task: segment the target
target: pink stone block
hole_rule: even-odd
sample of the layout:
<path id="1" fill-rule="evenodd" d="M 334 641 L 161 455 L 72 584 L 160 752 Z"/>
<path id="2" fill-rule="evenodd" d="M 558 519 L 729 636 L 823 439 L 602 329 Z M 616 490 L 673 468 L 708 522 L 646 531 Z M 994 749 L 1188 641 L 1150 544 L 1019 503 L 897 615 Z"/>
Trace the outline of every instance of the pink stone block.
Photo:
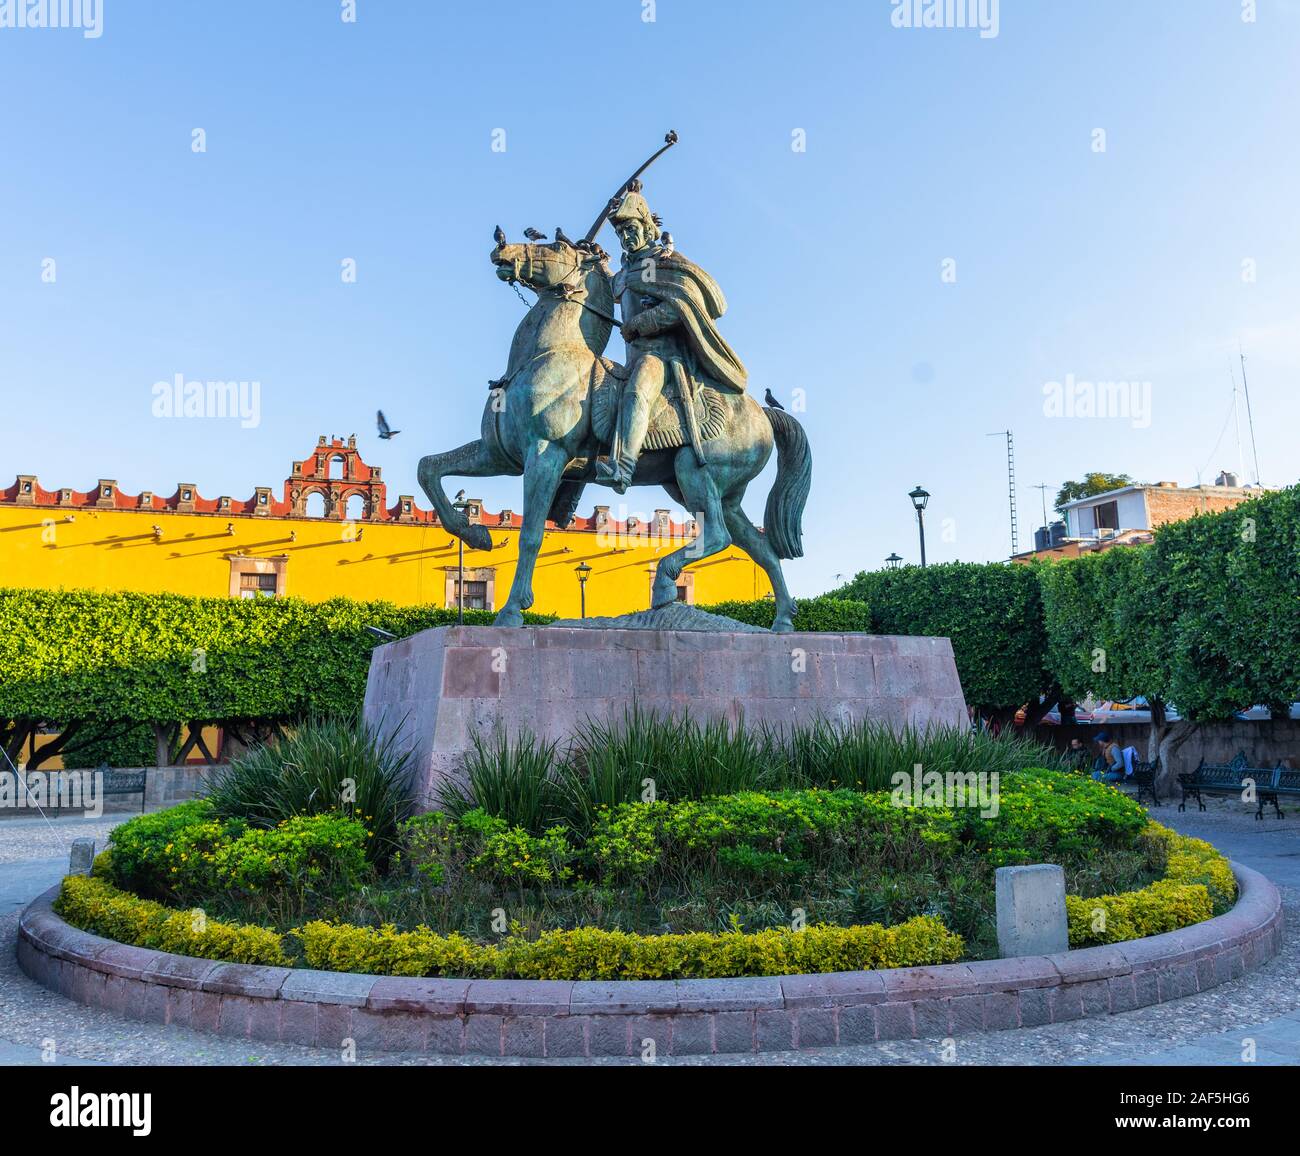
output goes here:
<path id="1" fill-rule="evenodd" d="M 874 720 L 893 727 L 967 724 L 966 707 L 948 639 L 898 639 L 859 634 L 787 634 L 617 630 L 544 627 L 440 627 L 375 649 L 365 700 L 365 719 L 386 736 L 401 727 L 400 743 L 412 751 L 417 769 L 417 791 L 425 806 L 434 805 L 441 784 L 461 777 L 464 757 L 475 735 L 529 730 L 546 740 L 566 742 L 587 719 L 617 723 L 632 703 L 661 714 L 772 725 L 808 725 L 820 717 L 846 723 Z"/>

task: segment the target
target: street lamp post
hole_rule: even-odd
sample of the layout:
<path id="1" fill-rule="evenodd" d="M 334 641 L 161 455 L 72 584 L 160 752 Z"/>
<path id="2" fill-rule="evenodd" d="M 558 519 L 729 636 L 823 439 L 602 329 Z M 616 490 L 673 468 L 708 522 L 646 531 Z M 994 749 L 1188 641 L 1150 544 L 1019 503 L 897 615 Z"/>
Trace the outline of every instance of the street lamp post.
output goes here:
<path id="1" fill-rule="evenodd" d="M 458 535 L 458 562 L 457 595 L 458 625 L 463 625 L 464 597 L 464 539 Z M 464 500 L 464 491 L 460 491 L 452 505 L 453 509 L 463 514 L 470 504 Z"/>
<path id="2" fill-rule="evenodd" d="M 923 514 L 931 495 L 919 485 L 908 494 L 917 513 L 920 547 L 920 563 L 923 569 L 926 565 L 925 539 Z"/>
<path id="3" fill-rule="evenodd" d="M 892 552 L 885 560 L 888 569 L 892 570 L 896 570 L 902 565 L 903 558 L 895 552 Z"/>
<path id="4" fill-rule="evenodd" d="M 585 601 L 585 588 L 589 577 L 593 568 L 583 560 L 575 569 L 580 585 L 580 602 L 581 610 L 580 617 L 584 620 L 586 616 Z"/>

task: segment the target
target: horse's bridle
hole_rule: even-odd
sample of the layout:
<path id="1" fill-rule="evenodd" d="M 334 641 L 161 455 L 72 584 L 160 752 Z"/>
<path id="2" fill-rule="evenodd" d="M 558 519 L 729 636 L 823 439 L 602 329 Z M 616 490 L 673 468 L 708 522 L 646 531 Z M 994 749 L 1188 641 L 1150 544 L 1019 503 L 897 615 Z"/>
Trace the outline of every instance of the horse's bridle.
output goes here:
<path id="1" fill-rule="evenodd" d="M 589 304 L 585 297 L 579 300 L 573 295 L 581 290 L 576 284 L 569 283 L 567 279 L 571 273 L 577 273 L 582 267 L 582 260 L 577 260 L 572 266 L 564 271 L 564 279 L 543 290 L 534 289 L 539 298 L 545 293 L 567 302 L 575 302 L 605 321 L 620 329 L 623 325 L 619 320 Z M 506 281 L 514 288 L 518 281 L 529 282 L 523 275 L 525 268 L 531 276 L 533 260 L 532 256 L 526 256 L 523 261 L 511 260 L 511 275 Z M 521 300 L 528 304 L 527 300 L 520 295 Z"/>

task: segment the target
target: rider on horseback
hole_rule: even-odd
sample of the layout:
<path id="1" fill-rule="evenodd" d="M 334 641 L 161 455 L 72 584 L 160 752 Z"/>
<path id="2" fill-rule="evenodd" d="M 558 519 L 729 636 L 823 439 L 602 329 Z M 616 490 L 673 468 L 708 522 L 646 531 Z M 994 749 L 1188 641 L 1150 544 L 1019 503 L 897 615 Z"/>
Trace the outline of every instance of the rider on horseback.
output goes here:
<path id="1" fill-rule="evenodd" d="M 610 219 L 619 236 L 625 254 L 613 288 L 623 316 L 622 332 L 628 348 L 628 373 L 608 461 L 598 462 L 598 476 L 621 494 L 629 488 L 648 429 L 651 412 L 670 379 L 676 383 L 683 409 L 693 421 L 692 398 L 702 383 L 743 394 L 747 384 L 747 370 L 713 324 L 726 310 L 726 301 L 719 286 L 706 272 L 660 242 L 660 227 L 634 179 Z"/>

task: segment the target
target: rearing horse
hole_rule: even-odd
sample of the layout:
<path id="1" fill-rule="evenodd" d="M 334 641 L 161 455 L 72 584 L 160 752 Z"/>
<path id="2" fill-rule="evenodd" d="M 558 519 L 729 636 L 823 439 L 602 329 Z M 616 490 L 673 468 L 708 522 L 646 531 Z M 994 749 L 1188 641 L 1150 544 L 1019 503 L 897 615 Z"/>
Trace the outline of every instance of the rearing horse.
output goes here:
<path id="1" fill-rule="evenodd" d="M 481 437 L 456 449 L 420 459 L 418 478 L 445 528 L 477 550 L 493 547 L 487 528 L 472 524 L 451 504 L 442 485 L 444 477 L 524 476 L 524 503 L 518 562 L 508 599 L 495 618 L 496 625 L 519 626 L 533 602 L 532 577 L 548 516 L 563 527 L 572 516 L 588 478 L 567 468 L 580 461 L 592 462 L 604 448 L 593 430 L 593 394 L 609 372 L 620 376 L 622 368 L 602 357 L 612 331 L 614 301 L 604 253 L 594 246 L 574 245 L 562 239 L 550 244 L 499 244 L 490 254 L 501 280 L 523 282 L 539 295 L 513 336 L 506 376 L 491 392 L 482 418 Z M 802 426 L 784 411 L 760 407 L 749 395 L 717 391 L 726 410 L 722 433 L 702 443 L 702 465 L 691 445 L 645 452 L 637 465 L 633 485 L 661 485 L 680 505 L 697 514 L 698 537 L 660 560 L 652 592 L 653 608 L 675 602 L 677 578 L 688 563 L 712 556 L 734 542 L 766 572 L 775 593 L 775 632 L 791 631 L 794 608 L 779 561 L 802 556 L 801 519 L 811 480 L 811 452 Z M 764 530 L 754 527 L 740 506 L 747 486 L 765 467 L 775 446 L 778 456 L 777 478 L 766 502 Z"/>

